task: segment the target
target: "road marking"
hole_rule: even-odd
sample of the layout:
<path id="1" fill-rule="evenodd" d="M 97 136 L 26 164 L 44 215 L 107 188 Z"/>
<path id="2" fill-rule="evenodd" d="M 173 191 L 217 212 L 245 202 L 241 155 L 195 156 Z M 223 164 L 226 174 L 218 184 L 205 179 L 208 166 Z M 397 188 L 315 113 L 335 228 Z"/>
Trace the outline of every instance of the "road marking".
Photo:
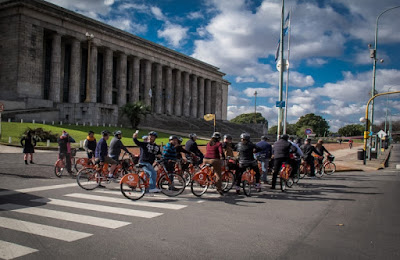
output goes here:
<path id="1" fill-rule="evenodd" d="M 199 202 L 198 198 L 192 197 L 193 198 L 186 197 L 182 197 L 182 195 L 175 197 L 169 197 L 165 195 L 155 194 L 145 194 L 145 196 L 141 199 L 154 200 L 168 200 L 187 201 L 197 201 L 195 202 L 200 203 L 205 202 L 201 200 Z M 94 192 L 98 193 L 109 194 L 117 195 L 121 195 L 121 193 L 120 191 L 112 190 L 95 190 Z"/>
<path id="2" fill-rule="evenodd" d="M 7 260 L 13 259 L 19 257 L 36 252 L 39 250 L 27 247 L 12 243 L 0 240 L 0 258 Z"/>
<path id="3" fill-rule="evenodd" d="M 68 207 L 88 210 L 101 212 L 108 213 L 130 216 L 146 218 L 152 218 L 157 217 L 163 215 L 163 213 L 145 211 L 128 209 L 115 207 L 105 206 L 95 204 L 83 203 L 73 201 L 69 201 L 56 199 L 46 198 L 41 199 L 36 199 L 31 201 L 45 203 L 53 205 Z"/>
<path id="4" fill-rule="evenodd" d="M 96 217 L 85 215 L 71 213 L 60 211 L 53 210 L 36 207 L 29 207 L 21 205 L 13 204 L 4 204 L 0 205 L 0 209 L 2 209 L 16 212 L 45 217 L 62 220 L 101 227 L 115 229 L 132 223 L 126 222 Z"/>
<path id="5" fill-rule="evenodd" d="M 76 198 L 93 200 L 97 201 L 108 202 L 116 203 L 120 204 L 133 205 L 141 206 L 158 208 L 175 210 L 179 210 L 184 208 L 188 206 L 186 205 L 175 204 L 167 203 L 152 202 L 142 201 L 133 201 L 126 199 L 101 196 L 92 195 L 88 194 L 77 193 L 73 193 L 71 194 L 64 195 L 64 196 Z"/>
<path id="6" fill-rule="evenodd" d="M 23 232 L 42 236 L 70 242 L 91 236 L 92 234 L 76 231 L 45 225 L 14 219 L 2 217 L 0 217 L 0 227 L 4 228 Z"/>
<path id="7" fill-rule="evenodd" d="M 37 187 L 29 188 L 14 190 L 0 191 L 0 196 L 12 195 L 20 193 L 26 193 L 39 191 L 43 191 L 48 190 L 65 188 L 70 187 L 77 186 L 77 183 L 71 183 L 69 184 L 65 184 L 46 186 L 41 186 Z"/>

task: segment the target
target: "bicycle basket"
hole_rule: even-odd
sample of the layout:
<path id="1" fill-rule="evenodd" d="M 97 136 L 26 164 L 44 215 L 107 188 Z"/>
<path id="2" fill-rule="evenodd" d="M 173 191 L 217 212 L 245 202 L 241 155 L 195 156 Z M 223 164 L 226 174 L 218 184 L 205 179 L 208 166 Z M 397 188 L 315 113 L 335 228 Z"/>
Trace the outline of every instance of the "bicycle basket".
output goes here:
<path id="1" fill-rule="evenodd" d="M 327 157 L 327 158 L 329 162 L 333 162 L 335 158 L 334 156 L 330 155 L 328 156 Z"/>
<path id="2" fill-rule="evenodd" d="M 76 156 L 77 150 L 75 149 L 71 149 L 71 156 Z"/>
<path id="3" fill-rule="evenodd" d="M 281 174 L 280 175 L 282 179 L 287 180 L 289 179 L 291 171 L 291 168 L 286 165 L 284 166 L 282 167 L 285 167 L 281 170 Z"/>

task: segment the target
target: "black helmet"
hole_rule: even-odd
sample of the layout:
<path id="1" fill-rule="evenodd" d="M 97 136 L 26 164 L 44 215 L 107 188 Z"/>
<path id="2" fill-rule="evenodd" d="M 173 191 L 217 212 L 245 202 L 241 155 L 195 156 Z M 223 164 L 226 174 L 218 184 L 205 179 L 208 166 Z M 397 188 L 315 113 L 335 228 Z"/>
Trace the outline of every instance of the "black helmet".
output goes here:
<path id="1" fill-rule="evenodd" d="M 288 141 L 289 137 L 287 134 L 285 134 L 281 136 L 281 139 L 283 139 L 287 141 Z"/>
<path id="2" fill-rule="evenodd" d="M 189 136 L 190 139 L 192 139 L 198 136 L 194 133 L 190 133 Z"/>
<path id="3" fill-rule="evenodd" d="M 104 136 L 107 136 L 111 133 L 107 130 L 104 130 L 100 133 Z"/>
<path id="4" fill-rule="evenodd" d="M 171 135 L 169 138 L 169 140 L 177 139 L 178 141 L 178 137 L 175 135 Z"/>
<path id="5" fill-rule="evenodd" d="M 179 136 L 178 136 L 178 140 L 181 144 L 183 140 L 183 138 Z"/>
<path id="6" fill-rule="evenodd" d="M 114 132 L 114 136 L 121 135 L 122 133 L 122 131 L 120 130 L 118 130 Z"/>
<path id="7" fill-rule="evenodd" d="M 269 138 L 268 137 L 263 135 L 262 137 L 261 135 L 261 140 L 269 140 Z"/>
<path id="8" fill-rule="evenodd" d="M 88 132 L 88 135 L 93 134 L 95 133 L 91 130 Z"/>
<path id="9" fill-rule="evenodd" d="M 155 136 L 157 139 L 158 135 L 157 132 L 153 131 L 152 131 L 147 134 L 150 136 Z"/>
<path id="10" fill-rule="evenodd" d="M 228 134 L 226 134 L 225 136 L 224 134 L 224 139 L 232 140 L 232 136 Z"/>
<path id="11" fill-rule="evenodd" d="M 242 133 L 240 136 L 240 138 L 248 141 L 250 140 L 250 135 L 247 133 Z"/>
<path id="12" fill-rule="evenodd" d="M 219 139 L 221 138 L 221 134 L 218 132 L 214 132 L 212 136 L 212 138 Z"/>

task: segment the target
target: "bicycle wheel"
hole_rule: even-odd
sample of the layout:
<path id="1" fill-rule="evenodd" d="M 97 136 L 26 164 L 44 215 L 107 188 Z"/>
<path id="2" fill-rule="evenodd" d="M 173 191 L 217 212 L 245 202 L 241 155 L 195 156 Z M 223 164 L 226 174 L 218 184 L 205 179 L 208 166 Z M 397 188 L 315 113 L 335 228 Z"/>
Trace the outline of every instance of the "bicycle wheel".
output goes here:
<path id="1" fill-rule="evenodd" d="M 294 181 L 293 177 L 290 177 L 287 181 L 286 179 L 286 183 L 287 187 L 291 188 L 293 186 L 294 182 Z"/>
<path id="2" fill-rule="evenodd" d="M 329 175 L 333 174 L 336 170 L 336 165 L 333 163 L 329 163 L 325 165 L 324 168 L 324 172 L 328 175 Z"/>
<path id="3" fill-rule="evenodd" d="M 324 174 L 324 167 L 320 167 L 320 169 L 319 171 L 317 167 L 315 170 L 315 176 L 319 178 L 321 178 Z"/>
<path id="4" fill-rule="evenodd" d="M 222 175 L 222 189 L 224 192 L 228 192 L 233 186 L 235 179 L 235 177 L 231 171 L 225 171 Z"/>
<path id="5" fill-rule="evenodd" d="M 86 190 L 92 190 L 98 187 L 100 183 L 101 177 L 99 177 L 99 173 L 95 170 L 90 168 L 85 168 L 78 172 L 77 178 L 77 182 L 80 187 Z"/>
<path id="6" fill-rule="evenodd" d="M 285 192 L 287 184 L 287 181 L 282 178 L 280 180 L 280 184 L 282 192 Z"/>
<path id="7" fill-rule="evenodd" d="M 161 192 L 165 195 L 172 197 L 176 196 L 180 194 L 185 190 L 186 184 L 184 178 L 180 175 L 173 173 L 174 174 L 163 175 L 158 181 L 158 186 L 161 190 Z"/>
<path id="8" fill-rule="evenodd" d="M 246 196 L 250 196 L 251 194 L 251 184 L 246 180 L 245 179 L 242 183 L 244 193 Z"/>
<path id="9" fill-rule="evenodd" d="M 121 193 L 127 198 L 131 200 L 138 200 L 142 198 L 144 196 L 145 192 L 145 187 L 143 178 L 139 177 L 139 181 L 136 186 L 132 186 L 125 182 L 121 182 L 120 187 Z"/>
<path id="10" fill-rule="evenodd" d="M 302 179 L 306 176 L 307 172 L 306 167 L 304 165 L 300 165 L 299 169 L 299 173 L 298 174 L 300 179 Z"/>
<path id="11" fill-rule="evenodd" d="M 296 172 L 293 177 L 294 178 L 292 178 L 294 183 L 297 184 L 299 181 L 300 177 L 300 173 L 298 172 Z"/>
<path id="12" fill-rule="evenodd" d="M 185 181 L 185 185 L 188 186 L 190 185 L 192 177 L 189 171 L 187 170 L 185 170 L 182 175 L 182 177 L 183 177 Z"/>
<path id="13" fill-rule="evenodd" d="M 62 175 L 65 169 L 66 168 L 60 167 L 56 165 L 54 168 L 54 172 L 56 176 L 60 178 Z"/>
<path id="14" fill-rule="evenodd" d="M 207 190 L 208 188 L 208 180 L 205 184 L 203 180 L 195 179 L 191 181 L 191 190 L 194 195 L 198 197 L 202 196 Z"/>

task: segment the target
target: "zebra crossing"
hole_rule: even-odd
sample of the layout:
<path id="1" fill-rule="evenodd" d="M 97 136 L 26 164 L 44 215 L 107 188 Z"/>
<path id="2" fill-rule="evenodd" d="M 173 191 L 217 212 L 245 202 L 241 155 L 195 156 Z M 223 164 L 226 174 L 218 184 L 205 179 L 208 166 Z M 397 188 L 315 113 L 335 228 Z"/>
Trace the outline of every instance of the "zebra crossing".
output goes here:
<path id="1" fill-rule="evenodd" d="M 14 201 L 2 204 L 0 204 L 0 230 L 6 230 L 9 232 L 14 232 L 53 239 L 60 241 L 72 242 L 91 237 L 97 232 L 82 232 L 79 225 L 85 225 L 103 229 L 110 230 L 126 227 L 136 221 L 131 217 L 152 220 L 150 219 L 160 217 L 170 211 L 175 211 L 184 209 L 194 203 L 202 203 L 204 199 L 193 198 L 192 194 L 187 194 L 182 197 L 170 198 L 163 195 L 145 196 L 142 200 L 136 201 L 131 201 L 122 197 L 120 192 L 109 190 L 99 190 L 95 192 L 89 192 L 83 191 L 64 194 L 52 197 L 52 196 L 38 198 L 19 204 Z M 15 243 L 0 235 L 0 259 L 11 259 L 35 253 L 41 250 L 21 244 Z M 45 186 L 15 191 L 11 191 L 3 192 L 0 196 L 13 195 L 24 190 L 25 193 L 36 192 L 61 188 L 62 186 L 53 187 L 49 186 Z M 37 223 L 40 221 L 47 223 L 46 219 L 52 219 L 51 225 Z M 214 194 L 210 194 L 208 197 L 213 198 Z M 71 224 L 78 224 L 77 228 Z M 72 211 L 80 211 L 76 214 Z M 108 216 L 102 218 L 103 214 Z M 129 220 L 125 221 L 128 216 Z M 75 228 L 69 229 L 70 226 Z M 34 217 L 32 221 L 30 217 Z"/>

